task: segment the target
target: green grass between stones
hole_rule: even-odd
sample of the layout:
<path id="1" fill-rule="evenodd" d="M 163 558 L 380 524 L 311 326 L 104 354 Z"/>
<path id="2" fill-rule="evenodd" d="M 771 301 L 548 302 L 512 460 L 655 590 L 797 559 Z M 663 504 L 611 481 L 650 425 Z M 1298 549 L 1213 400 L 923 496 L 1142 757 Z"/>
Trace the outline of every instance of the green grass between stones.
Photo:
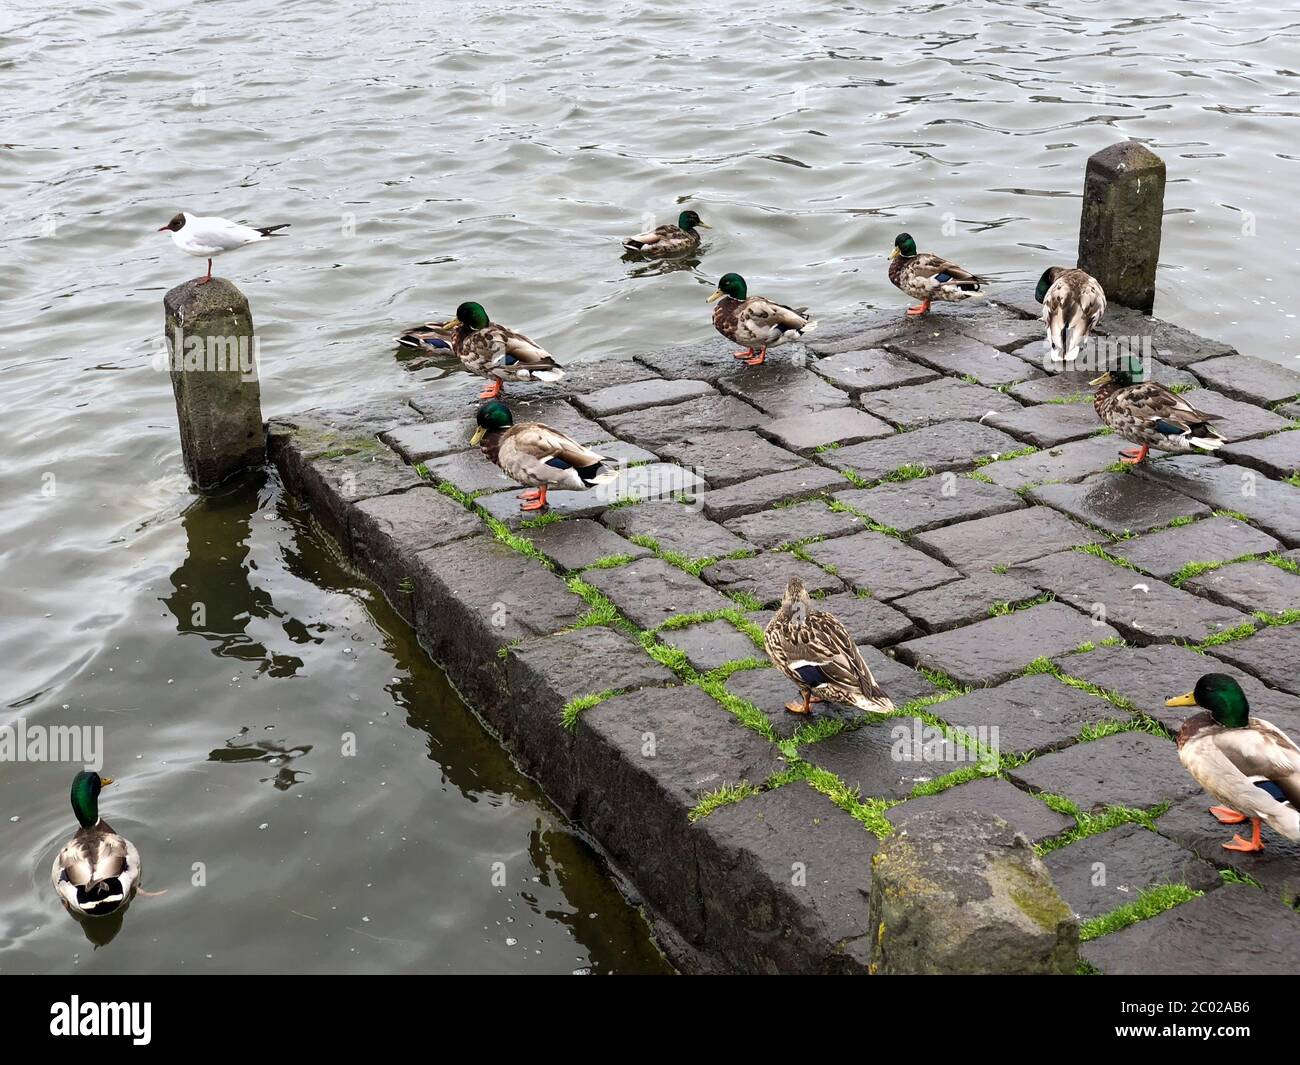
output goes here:
<path id="1" fill-rule="evenodd" d="M 1080 942 L 1086 942 L 1117 931 L 1160 914 L 1176 906 L 1201 896 L 1203 892 L 1192 889 L 1182 884 L 1168 884 L 1150 887 L 1142 891 L 1138 898 L 1108 913 L 1081 923 L 1079 932 Z"/>
<path id="2" fill-rule="evenodd" d="M 734 784 L 726 784 L 702 796 L 697 804 L 688 814 L 688 820 L 693 823 L 707 816 L 719 808 L 739 802 L 746 798 L 760 794 L 762 790 L 744 781 Z"/>

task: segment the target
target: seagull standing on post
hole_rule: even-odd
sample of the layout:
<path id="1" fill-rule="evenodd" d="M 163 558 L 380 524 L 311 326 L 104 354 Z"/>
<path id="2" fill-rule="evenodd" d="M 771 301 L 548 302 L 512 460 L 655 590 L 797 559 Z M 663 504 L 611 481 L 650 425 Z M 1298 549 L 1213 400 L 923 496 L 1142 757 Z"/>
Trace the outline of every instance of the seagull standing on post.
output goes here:
<path id="1" fill-rule="evenodd" d="M 208 273 L 198 284 L 205 284 L 212 280 L 212 260 L 222 253 L 270 238 L 289 225 L 285 224 L 262 227 L 253 227 L 218 217 L 200 217 L 181 212 L 157 231 L 170 231 L 173 242 L 179 249 L 190 255 L 208 260 Z"/>

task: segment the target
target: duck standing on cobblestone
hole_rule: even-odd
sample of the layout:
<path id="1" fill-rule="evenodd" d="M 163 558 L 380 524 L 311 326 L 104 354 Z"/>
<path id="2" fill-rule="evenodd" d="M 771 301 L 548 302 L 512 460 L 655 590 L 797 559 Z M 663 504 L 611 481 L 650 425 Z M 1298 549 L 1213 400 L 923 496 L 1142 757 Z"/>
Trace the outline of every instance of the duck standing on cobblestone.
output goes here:
<path id="1" fill-rule="evenodd" d="M 560 431 L 541 423 L 525 423 L 514 425 L 512 411 L 503 401 L 492 400 L 481 405 L 476 417 L 478 427 L 471 438 L 471 444 L 479 445 L 484 455 L 511 478 L 521 484 L 534 487 L 520 495 L 522 511 L 538 511 L 547 507 L 547 488 L 581 491 L 611 482 L 618 477 L 618 470 L 606 464 L 605 457 L 587 448 Z"/>
<path id="2" fill-rule="evenodd" d="M 790 578 L 779 609 L 764 630 L 764 646 L 770 660 L 802 690 L 803 702 L 793 701 L 784 707 L 794 714 L 810 714 L 812 701 L 843 703 L 871 712 L 886 713 L 895 710 L 894 704 L 876 682 L 870 670 L 843 624 L 830 613 L 815 610 L 812 600 L 799 578 Z"/>
<path id="3" fill-rule="evenodd" d="M 1101 421 L 1121 436 L 1141 446 L 1121 451 L 1121 460 L 1128 466 L 1143 462 L 1151 448 L 1180 453 L 1213 451 L 1222 446 L 1225 440 L 1210 423 L 1219 417 L 1201 412 L 1181 397 L 1158 383 L 1146 380 L 1147 369 L 1140 358 L 1129 356 L 1122 359 L 1120 368 L 1105 373 L 1089 382 L 1097 390 L 1094 396 L 1094 407 Z"/>
<path id="4" fill-rule="evenodd" d="M 910 296 L 923 302 L 906 310 L 908 316 L 919 316 L 928 313 L 932 301 L 959 302 L 974 298 L 985 298 L 980 289 L 987 281 L 950 261 L 930 253 L 918 253 L 915 242 L 909 234 L 903 233 L 896 237 L 890 257 L 888 275 L 892 284 Z"/>
<path id="5" fill-rule="evenodd" d="M 623 244 L 625 249 L 648 257 L 661 258 L 687 254 L 698 249 L 702 239 L 696 228 L 713 228 L 701 220 L 695 210 L 686 210 L 680 214 L 676 225 L 670 224 L 661 225 L 647 232 L 624 239 Z"/>
<path id="6" fill-rule="evenodd" d="M 1203 709 L 1183 723 L 1177 742 L 1180 761 L 1196 781 L 1221 804 L 1208 810 L 1221 824 L 1236 825 L 1250 819 L 1253 831 L 1249 841 L 1236 834 L 1223 848 L 1248 854 L 1264 850 L 1260 829 L 1263 822 L 1288 839 L 1300 843 L 1300 748 L 1282 731 L 1267 721 L 1250 717 L 1247 699 L 1236 680 L 1229 675 L 1212 673 L 1201 676 L 1192 692 L 1165 701 L 1167 706 L 1197 706 Z"/>
<path id="7" fill-rule="evenodd" d="M 1042 274 L 1036 287 L 1035 298 L 1043 306 L 1042 319 L 1046 327 L 1053 360 L 1060 362 L 1076 360 L 1081 347 L 1102 319 L 1106 309 L 1106 298 L 1101 285 L 1084 270 L 1061 267 L 1050 267 Z"/>
<path id="8" fill-rule="evenodd" d="M 776 303 L 760 296 L 748 297 L 746 280 L 736 272 L 723 275 L 708 302 L 718 302 L 713 313 L 713 322 L 718 332 L 728 339 L 747 346 L 746 350 L 734 353 L 735 358 L 742 359 L 750 366 L 763 365 L 767 348 L 799 339 L 814 329 L 817 323 L 808 316 L 806 307 L 796 309 Z"/>
<path id="9" fill-rule="evenodd" d="M 442 325 L 440 330 L 452 336 L 452 349 L 468 372 L 488 379 L 490 383 L 480 395 L 479 399 L 493 399 L 501 395 L 505 381 L 537 381 L 552 383 L 563 378 L 563 369 L 547 351 L 524 335 L 490 321 L 484 308 L 476 302 L 464 302 L 458 306 L 455 317 Z"/>

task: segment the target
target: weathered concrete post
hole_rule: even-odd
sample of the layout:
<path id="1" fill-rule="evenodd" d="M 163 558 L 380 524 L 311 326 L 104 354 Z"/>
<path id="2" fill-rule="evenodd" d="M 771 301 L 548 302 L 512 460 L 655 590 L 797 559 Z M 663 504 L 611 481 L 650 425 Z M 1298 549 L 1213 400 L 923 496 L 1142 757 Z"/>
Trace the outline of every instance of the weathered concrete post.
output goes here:
<path id="1" fill-rule="evenodd" d="M 1104 149 L 1089 157 L 1086 169 L 1080 225 L 1078 267 L 1097 278 L 1109 301 L 1150 314 L 1154 305 L 1156 273 L 1161 237 L 1166 170 L 1163 160 L 1138 142 L 1129 140 Z"/>
<path id="2" fill-rule="evenodd" d="M 198 489 L 209 489 L 241 470 L 265 461 L 265 443 L 252 319 L 247 299 L 231 282 L 216 278 L 202 286 L 193 279 L 170 290 L 165 297 L 166 339 L 170 352 L 170 373 L 177 410 L 185 469 Z"/>
<path id="3" fill-rule="evenodd" d="M 873 936 L 872 973 L 884 974 L 1074 974 L 1078 960 L 1078 925 L 1028 841 L 1000 818 L 984 813 L 920 813 L 882 843 L 873 859 L 869 925 Z"/>

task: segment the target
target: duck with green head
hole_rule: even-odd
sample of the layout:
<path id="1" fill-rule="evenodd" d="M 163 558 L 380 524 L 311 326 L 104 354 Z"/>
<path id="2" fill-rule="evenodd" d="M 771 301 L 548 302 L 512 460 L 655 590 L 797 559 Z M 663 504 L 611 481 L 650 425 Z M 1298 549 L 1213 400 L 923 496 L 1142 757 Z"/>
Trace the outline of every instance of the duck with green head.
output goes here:
<path id="1" fill-rule="evenodd" d="M 676 224 L 663 224 L 649 231 L 624 239 L 623 243 L 624 249 L 649 257 L 661 258 L 686 254 L 699 248 L 701 239 L 698 228 L 713 228 L 702 221 L 694 210 L 685 210 L 680 213 Z"/>
<path id="2" fill-rule="evenodd" d="M 807 307 L 793 308 L 779 304 L 760 296 L 748 296 L 746 279 L 735 273 L 726 273 L 720 280 L 709 301 L 718 303 L 713 312 L 713 323 L 718 332 L 734 342 L 746 345 L 746 349 L 734 353 L 735 358 L 744 360 L 748 366 L 756 366 L 764 363 L 767 348 L 798 340 L 815 329 L 817 323 L 809 316 Z"/>
<path id="3" fill-rule="evenodd" d="M 485 456 L 516 482 L 533 487 L 520 495 L 522 511 L 537 511 L 548 507 L 547 492 L 550 488 L 574 491 L 584 491 L 615 481 L 619 471 L 608 464 L 605 458 L 558 430 L 537 422 L 515 424 L 510 408 L 501 400 L 490 400 L 480 406 L 476 416 L 477 428 L 471 438 L 471 443 L 479 446 Z"/>
<path id="4" fill-rule="evenodd" d="M 1188 718 L 1181 727 L 1177 742 L 1180 761 L 1193 777 L 1220 805 L 1210 807 L 1210 813 L 1223 824 L 1234 825 L 1251 820 L 1253 837 L 1247 841 L 1237 833 L 1224 849 L 1251 854 L 1264 849 L 1260 826 L 1265 823 L 1289 840 L 1300 843 L 1300 749 L 1283 731 L 1265 720 L 1250 717 L 1248 701 L 1237 680 L 1226 674 L 1212 673 L 1201 676 L 1192 692 L 1166 700 L 1167 707 L 1196 706 L 1202 710 Z"/>
<path id="5" fill-rule="evenodd" d="M 1138 355 L 1122 354 L 1114 359 L 1115 369 L 1107 370 L 1089 383 L 1097 389 L 1094 395 L 1094 408 L 1102 422 L 1120 436 L 1141 446 L 1120 451 L 1122 463 L 1134 465 L 1145 460 L 1150 449 L 1181 453 L 1210 453 L 1223 445 L 1225 438 L 1210 424 L 1220 417 L 1199 411 L 1181 396 L 1150 379 L 1146 361 Z"/>
<path id="6" fill-rule="evenodd" d="M 81 771 L 74 777 L 71 789 L 71 804 L 80 826 L 79 830 L 55 857 L 51 873 L 54 888 L 69 911 L 85 917 L 107 916 L 121 909 L 131 901 L 139 886 L 141 871 L 140 855 L 136 847 L 112 829 L 99 815 L 99 796 L 102 788 L 112 784 L 112 779 L 91 771 Z"/>
<path id="7" fill-rule="evenodd" d="M 480 395 L 480 399 L 495 398 L 501 395 L 505 381 L 519 382 L 536 381 L 552 383 L 563 378 L 563 369 L 546 350 L 524 335 L 491 321 L 482 305 L 476 302 L 463 302 L 457 307 L 455 317 L 443 323 L 432 323 L 406 331 L 397 339 L 399 343 L 432 351 L 450 347 L 468 372 L 488 379 L 490 383 Z"/>
<path id="8" fill-rule="evenodd" d="M 1100 284 L 1084 271 L 1076 268 L 1050 267 L 1042 274 L 1036 287 L 1035 298 L 1043 307 L 1041 317 L 1046 327 L 1052 360 L 1056 362 L 1075 361 L 1082 346 L 1102 319 L 1106 309 L 1105 293 Z"/>
<path id="9" fill-rule="evenodd" d="M 960 302 L 974 298 L 984 298 L 980 287 L 987 284 L 987 280 L 964 269 L 951 261 L 930 253 L 919 253 L 912 237 L 906 233 L 901 233 L 896 238 L 890 254 L 888 276 L 893 285 L 922 303 L 907 309 L 907 316 L 920 316 L 928 313 L 932 302 Z"/>

